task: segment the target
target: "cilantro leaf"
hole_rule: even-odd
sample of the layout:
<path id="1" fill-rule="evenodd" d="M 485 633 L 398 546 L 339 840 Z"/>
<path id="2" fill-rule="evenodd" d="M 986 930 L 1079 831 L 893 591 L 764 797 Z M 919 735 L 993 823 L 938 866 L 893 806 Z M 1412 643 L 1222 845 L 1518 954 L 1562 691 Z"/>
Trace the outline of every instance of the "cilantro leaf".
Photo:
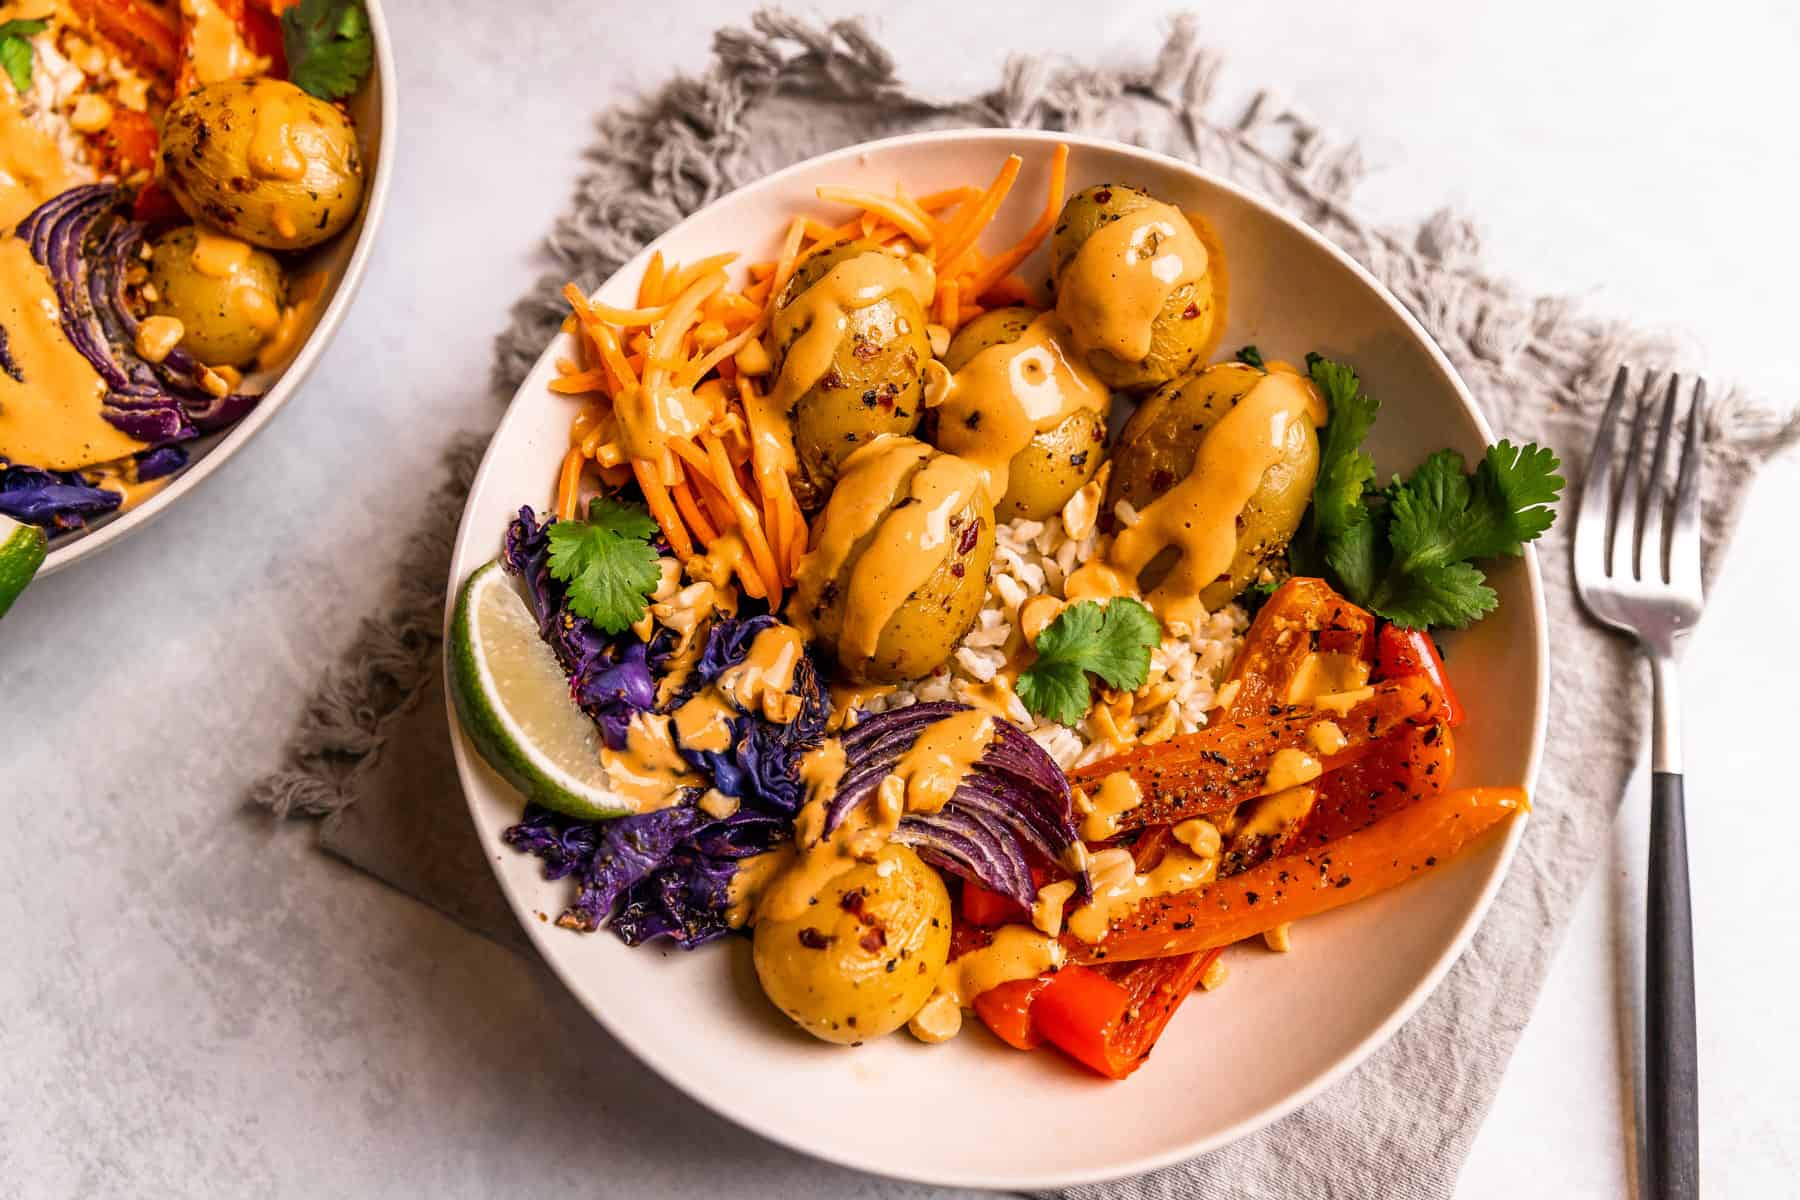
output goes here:
<path id="1" fill-rule="evenodd" d="M 1447 448 L 1431 455 L 1406 479 L 1394 478 L 1386 488 L 1374 487 L 1374 460 L 1360 449 L 1380 410 L 1377 400 L 1362 393 L 1353 369 L 1311 353 L 1306 360 L 1313 381 L 1328 399 L 1330 418 L 1321 437 L 1320 462 L 1314 496 L 1288 551 L 1292 571 L 1329 578 L 1353 601 L 1400 625 L 1462 627 L 1494 610 L 1498 598 L 1472 560 L 1516 555 L 1551 525 L 1563 485 L 1556 456 L 1549 448 L 1503 442 L 1490 448 L 1470 474 L 1461 455 Z"/>
<path id="2" fill-rule="evenodd" d="M 1161 642 L 1162 632 L 1159 622 L 1146 606 L 1133 598 L 1115 598 L 1104 604 L 1089 599 L 1068 606 L 1038 634 L 1035 645 L 1039 657 L 1016 681 L 1015 690 L 1029 711 L 1067 725 L 1077 724 L 1088 711 L 1091 698 L 1089 671 L 1114 688 L 1128 691 L 1141 686 L 1148 673 L 1151 649 Z"/>
<path id="3" fill-rule="evenodd" d="M 1091 702 L 1091 693 L 1086 674 L 1080 666 L 1070 661 L 1040 661 L 1018 676 L 1014 690 L 1030 712 L 1066 725 L 1077 725 L 1086 713 Z"/>
<path id="4" fill-rule="evenodd" d="M 1498 595 L 1485 584 L 1485 576 L 1480 569 L 1466 562 L 1429 565 L 1406 573 L 1389 573 L 1382 578 L 1369 605 L 1382 616 L 1402 627 L 1419 628 L 1434 626 L 1461 628 L 1492 612 L 1498 605 Z"/>
<path id="5" fill-rule="evenodd" d="M 356 92 L 373 67 L 373 43 L 368 17 L 362 0 L 301 0 L 282 13 L 281 26 L 291 82 L 314 96 L 328 100 L 342 99 Z"/>
<path id="6" fill-rule="evenodd" d="M 590 504 L 588 521 L 557 521 L 548 527 L 550 575 L 568 584 L 567 601 L 570 609 L 610 634 L 620 634 L 643 615 L 661 579 L 660 556 L 648 540 L 656 534 L 657 524 L 643 509 L 605 497 L 598 497 Z"/>
<path id="7" fill-rule="evenodd" d="M 1235 357 L 1237 362 L 1262 370 L 1267 371 L 1264 359 L 1258 347 L 1252 344 L 1244 346 L 1238 350 Z"/>
<path id="8" fill-rule="evenodd" d="M 21 97 L 27 92 L 31 85 L 33 74 L 33 52 L 29 39 L 47 29 L 47 22 L 39 19 L 15 19 L 0 23 L 0 65 Z"/>
<path id="9" fill-rule="evenodd" d="M 1290 563 L 1295 573 L 1323 575 L 1343 541 L 1360 548 L 1369 544 L 1370 533 L 1359 528 L 1372 515 L 1363 498 L 1376 469 L 1372 457 L 1359 449 L 1379 412 L 1379 401 L 1361 391 L 1360 380 L 1352 368 L 1311 353 L 1306 357 L 1310 376 L 1327 400 L 1329 418 L 1321 436 L 1320 461 L 1313 499 L 1290 546 Z"/>

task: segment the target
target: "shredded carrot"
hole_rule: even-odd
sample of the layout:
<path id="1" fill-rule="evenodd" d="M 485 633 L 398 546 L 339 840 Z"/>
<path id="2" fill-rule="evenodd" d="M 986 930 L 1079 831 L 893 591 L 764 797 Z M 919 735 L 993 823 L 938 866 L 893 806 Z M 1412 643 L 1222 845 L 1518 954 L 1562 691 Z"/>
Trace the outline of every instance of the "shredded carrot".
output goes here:
<path id="1" fill-rule="evenodd" d="M 708 519 L 700 510 L 686 478 L 670 490 L 677 508 L 702 544 L 709 547 L 717 539 L 718 534 Z"/>
<path id="2" fill-rule="evenodd" d="M 769 281 L 768 302 L 772 314 L 772 305 L 785 288 L 797 265 L 801 242 L 806 227 L 804 218 L 797 217 L 791 224 L 785 238 L 775 273 Z"/>
<path id="3" fill-rule="evenodd" d="M 938 268 L 941 275 L 955 276 L 961 256 L 974 245 L 980 234 L 995 215 L 1017 177 L 1023 160 L 1015 154 L 1008 156 L 993 182 L 972 210 L 967 220 L 958 220 L 953 223 L 953 231 L 947 234 L 938 259 Z"/>
<path id="4" fill-rule="evenodd" d="M 728 270 L 739 256 L 728 252 L 677 265 L 657 251 L 648 258 L 631 307 L 612 305 L 586 297 L 572 283 L 563 291 L 572 312 L 562 325 L 578 345 L 575 357 L 557 362 L 551 390 L 584 398 L 557 479 L 556 510 L 566 517 L 578 511 L 582 478 L 591 464 L 606 488 L 624 487 L 633 477 L 675 554 L 685 562 L 702 546 L 728 564 L 745 594 L 778 605 L 809 546 L 808 524 L 794 491 L 792 431 L 762 404 L 759 381 L 738 369 L 737 354 L 767 333 L 778 303 L 806 257 L 850 237 L 870 240 L 897 253 L 924 253 L 936 267 L 936 287 L 927 310 L 935 321 L 953 330 L 989 306 L 1033 301 L 1033 291 L 1015 273 L 1048 236 L 1062 203 L 1067 179 L 1067 149 L 1059 148 L 1051 161 L 1044 209 L 1024 236 L 999 253 L 985 255 L 977 245 L 1014 186 L 1023 163 L 1011 155 L 986 187 L 962 185 L 915 197 L 898 185 L 889 193 L 831 185 L 816 189 L 820 201 L 852 207 L 856 214 L 839 226 L 807 213 L 788 221 L 777 258 L 745 266 L 746 283 L 734 287 Z M 630 439 L 614 403 L 635 388 L 692 392 L 703 401 L 700 428 L 691 436 L 664 438 L 668 451 L 661 461 L 626 457 Z"/>
<path id="5" fill-rule="evenodd" d="M 580 479 L 586 460 L 579 446 L 571 446 L 564 456 L 559 476 L 556 507 L 559 519 L 567 521 L 575 518 L 577 513 Z"/>
<path id="6" fill-rule="evenodd" d="M 643 459 L 633 459 L 632 469 L 651 513 L 663 530 L 678 558 L 684 562 L 694 554 L 693 543 L 667 491 L 658 478 L 655 464 Z"/>
<path id="7" fill-rule="evenodd" d="M 877 193 L 856 189 L 823 186 L 815 189 L 820 200 L 863 209 L 866 215 L 877 214 L 920 246 L 929 245 L 934 239 L 928 215 L 902 198 L 883 196 Z"/>
<path id="8" fill-rule="evenodd" d="M 918 205 L 927 212 L 933 214 L 966 202 L 977 199 L 983 194 L 981 188 L 970 185 L 963 185 L 928 194 L 917 199 Z"/>
<path id="9" fill-rule="evenodd" d="M 664 261 L 660 250 L 653 252 L 639 285 L 637 300 L 638 306 L 649 306 L 652 302 L 652 298 L 660 294 L 664 271 Z"/>
<path id="10" fill-rule="evenodd" d="M 607 371 L 603 367 L 564 375 L 550 381 L 548 386 L 551 391 L 561 394 L 581 394 L 603 388 L 609 377 Z"/>
<path id="11" fill-rule="evenodd" d="M 1013 271 L 1031 255 L 1049 234 L 1063 205 L 1063 195 L 1066 184 L 1068 149 L 1067 144 L 1059 144 L 1053 156 L 1050 171 L 1050 184 L 1045 207 L 1038 220 L 1015 245 L 996 257 L 975 275 L 969 294 L 978 298 Z"/>

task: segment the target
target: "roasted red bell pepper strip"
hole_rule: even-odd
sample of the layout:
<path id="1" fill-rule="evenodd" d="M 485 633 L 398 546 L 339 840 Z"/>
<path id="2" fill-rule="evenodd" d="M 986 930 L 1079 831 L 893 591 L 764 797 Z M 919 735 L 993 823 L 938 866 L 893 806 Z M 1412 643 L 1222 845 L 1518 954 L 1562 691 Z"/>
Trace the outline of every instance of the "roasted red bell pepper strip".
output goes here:
<path id="1" fill-rule="evenodd" d="M 1375 648 L 1375 619 L 1371 614 L 1348 601 L 1322 580 L 1298 576 L 1283 583 L 1262 606 L 1246 632 L 1243 645 L 1221 690 L 1232 698 L 1228 711 L 1239 713 L 1265 713 L 1271 706 L 1291 703 L 1290 688 L 1300 674 L 1308 655 L 1316 652 L 1342 654 L 1372 662 Z"/>
<path id="2" fill-rule="evenodd" d="M 1318 756 L 1323 771 L 1330 771 L 1361 756 L 1374 743 L 1405 727 L 1429 725 L 1442 719 L 1441 702 L 1435 688 L 1406 679 L 1374 685 L 1342 711 L 1320 709 L 1308 704 L 1279 707 L 1267 715 L 1230 718 L 1154 746 L 1134 749 L 1070 773 L 1070 783 L 1093 794 L 1109 774 L 1128 771 L 1141 790 L 1141 802 L 1118 817 L 1119 830 L 1176 822 L 1221 811 L 1273 790 L 1268 779 L 1276 755 L 1283 750 L 1300 750 Z M 1331 754 L 1319 753 L 1313 730 L 1324 721 L 1337 727 L 1343 741 Z"/>
<path id="3" fill-rule="evenodd" d="M 1298 846 L 1317 847 L 1356 832 L 1424 798 L 1443 792 L 1453 778 L 1455 766 L 1454 737 L 1446 720 L 1431 725 L 1404 729 L 1375 746 L 1362 758 L 1328 774 L 1318 780 L 1318 796 L 1299 834 Z"/>
<path id="4" fill-rule="evenodd" d="M 166 87 L 173 79 L 181 62 L 179 37 L 176 27 L 155 9 L 136 0 L 69 0 L 72 11 L 103 38 L 119 49 L 134 66 Z"/>
<path id="5" fill-rule="evenodd" d="M 975 1012 L 989 1029 L 1004 1042 L 1018 1049 L 1031 1050 L 1043 1045 L 1044 1038 L 1034 1024 L 1032 1013 L 1035 998 L 1055 977 L 1047 974 L 1036 978 L 1005 983 L 978 995 L 974 1001 Z"/>
<path id="6" fill-rule="evenodd" d="M 1069 964 L 1057 972 L 1035 996 L 1030 1015 L 1037 1032 L 1069 1056 L 1109 1078 L 1123 1078 L 1131 1068 L 1115 1059 L 1110 1041 L 1112 1032 L 1123 1021 L 1131 1001 L 1130 992 L 1096 970 Z"/>
<path id="7" fill-rule="evenodd" d="M 147 114 L 118 107 L 99 138 L 102 154 L 109 173 L 125 176 L 134 176 L 153 171 L 156 165 L 159 137 L 155 124 Z"/>
<path id="8" fill-rule="evenodd" d="M 219 17 L 230 23 L 230 30 L 203 34 L 184 5 L 180 11 L 180 61 L 175 80 L 175 92 L 183 96 L 205 83 L 217 81 L 200 76 L 200 39 L 205 36 L 209 45 L 216 37 L 227 36 L 235 38 L 249 55 L 267 59 L 269 64 L 264 74 L 278 78 L 286 77 L 285 49 L 279 18 L 263 7 L 250 5 L 247 0 L 211 0 Z M 221 64 L 239 65 L 228 58 Z"/>
<path id="9" fill-rule="evenodd" d="M 1450 859 L 1477 838 L 1529 804 L 1522 788 L 1469 788 L 1428 796 L 1364 829 L 1321 847 L 1305 849 L 1276 858 L 1248 871 L 1184 893 L 1154 898 L 1112 919 L 1106 938 L 1090 944 L 1066 933 L 1062 939 L 1071 959 L 1080 962 L 1118 962 L 1183 954 L 1228 945 L 1280 925 L 1341 907 L 1406 881 Z"/>
<path id="10" fill-rule="evenodd" d="M 1380 679 L 1396 679 L 1408 676 L 1425 676 L 1441 692 L 1447 713 L 1446 720 L 1451 727 L 1459 726 L 1464 719 L 1465 711 L 1449 681 L 1447 672 L 1434 642 L 1424 630 L 1404 629 L 1392 624 L 1385 624 L 1379 632 L 1376 661 L 1376 677 Z"/>
<path id="11" fill-rule="evenodd" d="M 185 220 L 187 216 L 169 191 L 156 181 L 152 181 L 141 188 L 133 202 L 133 219 L 154 226 Z"/>
<path id="12" fill-rule="evenodd" d="M 974 926 L 994 927 L 1010 923 L 1028 923 L 1029 915 L 1018 902 L 1009 897 L 990 890 L 972 880 L 964 880 L 961 894 L 961 917 Z"/>

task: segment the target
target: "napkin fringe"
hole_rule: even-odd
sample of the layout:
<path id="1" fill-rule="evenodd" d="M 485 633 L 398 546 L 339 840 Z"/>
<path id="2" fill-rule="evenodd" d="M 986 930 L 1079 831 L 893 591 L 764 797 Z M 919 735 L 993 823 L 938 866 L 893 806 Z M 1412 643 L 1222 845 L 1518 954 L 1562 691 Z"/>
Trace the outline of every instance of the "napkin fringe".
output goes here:
<path id="1" fill-rule="evenodd" d="M 431 676 L 441 641 L 447 576 L 457 519 L 486 446 L 487 435 L 458 434 L 443 458 L 444 478 L 428 501 L 434 519 L 415 537 L 394 573 L 392 608 L 384 615 L 363 620 L 353 647 L 340 664 L 327 670 L 293 734 L 286 766 L 256 782 L 245 801 L 277 818 L 330 816 L 354 801 L 349 777 L 383 743 L 383 723 L 408 703 Z"/>

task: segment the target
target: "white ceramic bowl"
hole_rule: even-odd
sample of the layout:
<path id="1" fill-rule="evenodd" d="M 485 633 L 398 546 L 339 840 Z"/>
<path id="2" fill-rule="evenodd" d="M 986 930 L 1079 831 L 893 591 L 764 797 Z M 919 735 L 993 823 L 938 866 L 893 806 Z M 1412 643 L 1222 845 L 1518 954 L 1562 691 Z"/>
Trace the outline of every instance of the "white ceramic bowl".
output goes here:
<path id="1" fill-rule="evenodd" d="M 358 218 L 347 230 L 297 260 L 301 272 L 324 272 L 325 282 L 310 331 L 294 357 L 280 370 L 248 376 L 245 387 L 264 391 L 263 399 L 245 417 L 227 430 L 183 444 L 191 456 L 188 464 L 160 490 L 128 510 L 91 521 L 83 531 L 55 539 L 39 574 L 48 575 L 88 557 L 136 532 L 195 489 L 273 419 L 277 412 L 299 389 L 343 319 L 364 273 L 382 218 L 393 168 L 396 115 L 394 66 L 388 28 L 380 0 L 366 0 L 376 60 L 369 81 L 346 103 L 355 125 L 364 162 L 374 168 L 366 175 L 364 204 Z"/>
<path id="2" fill-rule="evenodd" d="M 1301 924 L 1285 957 L 1247 946 L 1227 952 L 1229 984 L 1186 1002 L 1146 1065 L 1124 1083 L 1105 1083 L 1050 1052 L 1023 1054 L 1003 1046 L 971 1019 L 955 1042 L 931 1048 L 901 1034 L 851 1050 L 819 1043 L 790 1025 L 760 996 L 743 938 L 692 952 L 626 947 L 608 934 L 577 935 L 538 918 L 566 907 L 571 885 L 543 881 L 537 860 L 505 848 L 499 835 L 520 813 L 520 798 L 487 769 L 451 719 L 456 760 L 478 834 L 510 903 L 539 951 L 599 1022 L 662 1075 L 719 1113 L 791 1148 L 867 1171 L 947 1185 L 1033 1189 L 1133 1174 L 1211 1150 L 1268 1124 L 1327 1088 L 1385 1041 L 1431 992 L 1469 939 L 1501 881 L 1524 827 L 1520 819 L 1441 871 L 1368 901 Z M 1446 444 L 1476 457 L 1491 434 L 1467 390 L 1419 324 L 1360 267 L 1309 229 L 1244 191 L 1175 160 L 1116 144 L 1019 131 L 955 131 L 906 136 L 836 152 L 789 168 L 720 200 L 654 242 L 667 259 L 689 261 L 728 249 L 770 259 L 791 213 L 818 208 L 813 188 L 826 182 L 886 190 L 901 180 L 915 193 L 991 178 L 1006 153 L 1019 151 L 1027 165 L 987 241 L 998 246 L 1017 238 L 1038 211 L 1055 142 L 1071 143 L 1070 190 L 1105 181 L 1130 182 L 1207 216 L 1218 228 L 1231 274 L 1227 348 L 1255 342 L 1270 356 L 1297 359 L 1312 348 L 1354 364 L 1384 407 L 1372 447 L 1383 473 L 1407 467 Z M 1450 670 L 1470 713 L 1458 736 L 1458 782 L 1529 786 L 1536 774 L 1543 731 L 1547 672 L 1545 617 L 1535 559 L 1529 554 L 1492 572 L 1500 611 L 1451 643 Z M 497 555 L 504 526 L 521 503 L 547 509 L 575 405 L 547 390 L 556 359 L 575 353 L 566 334 L 551 343 L 514 400 L 476 477 L 456 543 L 449 598 L 474 569 Z M 648 248 L 600 289 L 606 302 L 631 305 Z"/>

